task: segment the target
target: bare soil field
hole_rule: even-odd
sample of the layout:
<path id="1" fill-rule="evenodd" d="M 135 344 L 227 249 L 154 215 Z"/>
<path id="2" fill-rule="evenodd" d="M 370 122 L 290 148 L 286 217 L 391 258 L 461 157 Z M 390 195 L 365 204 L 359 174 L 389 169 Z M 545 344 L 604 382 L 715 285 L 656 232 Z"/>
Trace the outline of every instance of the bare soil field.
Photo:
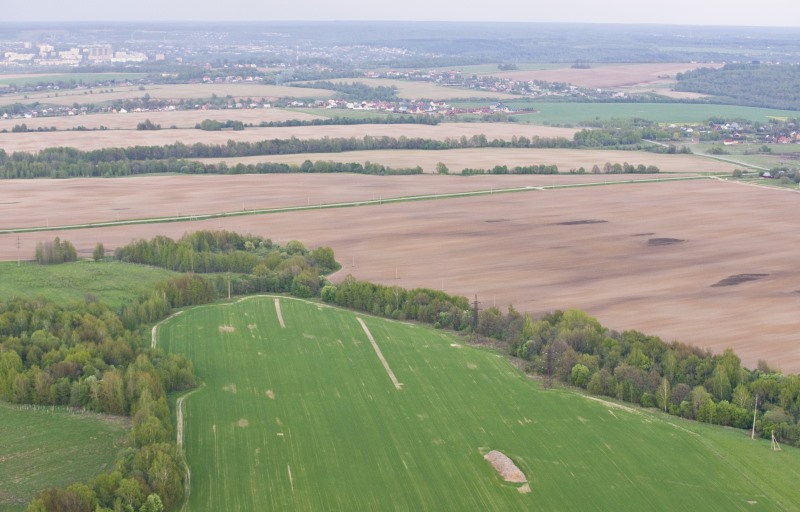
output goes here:
<path id="1" fill-rule="evenodd" d="M 91 89 L 91 95 L 87 89 L 48 91 L 0 96 L 0 106 L 16 103 L 30 104 L 36 101 L 46 104 L 60 105 L 85 104 L 91 103 L 100 104 L 122 99 L 140 98 L 147 94 L 154 99 L 208 99 L 215 95 L 221 98 L 229 96 L 235 99 L 274 99 L 285 97 L 307 98 L 312 97 L 328 98 L 333 95 L 333 91 L 249 83 L 230 83 L 228 84 L 160 84 L 145 86 L 142 90 L 138 86 L 126 87 L 112 87 Z"/>
<path id="2" fill-rule="evenodd" d="M 311 246 L 330 245 L 345 268 L 332 278 L 338 280 L 349 273 L 364 279 L 410 287 L 431 287 L 471 297 L 477 294 L 482 307 L 512 305 L 538 314 L 558 308 L 576 307 L 585 310 L 613 329 L 634 329 L 719 351 L 732 346 L 750 368 L 762 358 L 790 372 L 800 372 L 800 345 L 797 340 L 800 275 L 796 263 L 796 243 L 791 234 L 800 229 L 796 213 L 797 193 L 709 180 L 547 190 L 443 200 L 241 217 L 217 220 L 28 234 L 22 236 L 22 256 L 31 258 L 36 242 L 58 236 L 72 241 L 85 257 L 99 240 L 109 249 L 137 238 L 163 234 L 174 237 L 196 229 L 225 228 L 267 236 L 280 243 L 296 238 Z M 17 257 L 17 235 L 0 235 L 0 258 L 11 261 Z M 83 201 L 68 188 L 54 188 L 51 203 Z M 12 208 L 16 215 L 41 215 L 39 205 L 18 203 Z M 332 184 L 327 177 L 316 184 L 298 183 L 310 197 Z M 365 191 L 385 178 L 350 176 L 352 186 L 363 186 Z M 182 202 L 185 186 L 170 189 L 176 202 Z M 170 201 L 166 190 L 153 203 Z M 416 176 L 413 183 L 434 177 Z M 135 179 L 120 180 L 136 187 Z"/>
<path id="3" fill-rule="evenodd" d="M 202 143 L 213 144 L 225 144 L 228 140 L 241 141 L 255 141 L 271 139 L 288 139 L 295 136 L 300 139 L 349 137 L 380 136 L 399 137 L 403 136 L 429 138 L 439 140 L 484 134 L 491 139 L 511 140 L 513 136 L 565 137 L 571 139 L 576 130 L 571 128 L 560 128 L 512 123 L 444 123 L 437 125 L 394 125 L 384 124 L 368 125 L 310 126 L 275 128 L 248 128 L 242 131 L 225 130 L 216 132 L 193 129 L 166 129 L 151 131 L 123 131 L 119 130 L 54 132 L 0 133 L 0 147 L 9 153 L 16 151 L 38 151 L 45 148 L 66 146 L 89 150 L 111 147 L 124 147 L 140 145 L 164 145 L 180 141 L 186 144 Z"/>
<path id="4" fill-rule="evenodd" d="M 135 130 L 138 123 L 149 120 L 165 129 L 175 126 L 179 128 L 192 128 L 207 118 L 220 121 L 234 120 L 257 125 L 263 121 L 267 122 L 293 120 L 311 120 L 321 117 L 313 114 L 274 108 L 250 109 L 199 110 L 116 113 L 103 113 L 73 116 L 44 117 L 28 119 L 0 119 L 0 130 L 11 130 L 13 126 L 24 123 L 31 130 L 54 127 L 58 130 L 67 130 L 81 126 L 91 130 L 103 127 L 113 130 Z M 81 136 L 74 133 L 73 137 Z"/>
<path id="5" fill-rule="evenodd" d="M 424 99 L 438 101 L 460 99 L 481 99 L 485 98 L 497 100 L 510 99 L 519 99 L 521 96 L 504 93 L 452 87 L 447 87 L 429 82 L 421 82 L 404 80 L 384 79 L 359 78 L 355 79 L 344 79 L 330 80 L 335 83 L 350 83 L 357 82 L 366 84 L 372 87 L 382 86 L 387 87 L 397 87 L 397 93 L 400 98 L 412 100 Z"/>
<path id="6" fill-rule="evenodd" d="M 398 168 L 421 166 L 424 172 L 435 172 L 438 161 L 444 163 L 452 173 L 459 173 L 465 168 L 492 169 L 495 165 L 522 166 L 537 164 L 556 165 L 561 173 L 583 166 L 588 173 L 596 163 L 601 169 L 605 162 L 656 165 L 662 172 L 681 173 L 732 172 L 737 166 L 733 163 L 710 159 L 694 155 L 672 155 L 633 151 L 568 149 L 487 148 L 471 148 L 438 151 L 422 150 L 390 150 L 288 155 L 275 155 L 220 159 L 199 159 L 211 163 L 224 161 L 231 165 L 238 163 L 253 164 L 260 162 L 278 162 L 298 165 L 308 159 L 315 161 L 354 162 L 362 163 L 368 161 Z"/>
<path id="7" fill-rule="evenodd" d="M 401 176 L 379 176 L 343 174 L 296 174 L 250 175 L 144 176 L 114 179 L 78 178 L 74 179 L 0 180 L 5 199 L 0 202 L 0 229 L 101 222 L 159 217 L 181 216 L 273 208 L 279 208 L 363 201 L 401 197 L 510 188 L 581 184 L 613 180 L 650 179 L 650 176 L 566 175 L 449 176 L 433 175 Z"/>
<path id="8" fill-rule="evenodd" d="M 673 63 L 650 63 L 642 64 L 598 65 L 588 69 L 579 69 L 567 68 L 547 70 L 515 71 L 493 73 L 497 76 L 519 80 L 539 80 L 551 82 L 564 82 L 583 87 L 616 88 L 649 84 L 653 85 L 673 82 L 677 73 L 704 67 L 721 67 L 721 64 Z"/>

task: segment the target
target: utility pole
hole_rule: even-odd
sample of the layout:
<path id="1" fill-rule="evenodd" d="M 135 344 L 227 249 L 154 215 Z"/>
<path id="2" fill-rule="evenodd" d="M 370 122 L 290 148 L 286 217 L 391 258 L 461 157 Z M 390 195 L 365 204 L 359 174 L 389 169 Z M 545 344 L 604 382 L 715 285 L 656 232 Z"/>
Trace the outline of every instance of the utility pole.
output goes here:
<path id="1" fill-rule="evenodd" d="M 477 334 L 478 318 L 478 312 L 479 304 L 480 304 L 477 299 L 477 294 L 475 294 L 475 299 L 473 303 L 473 329 Z"/>

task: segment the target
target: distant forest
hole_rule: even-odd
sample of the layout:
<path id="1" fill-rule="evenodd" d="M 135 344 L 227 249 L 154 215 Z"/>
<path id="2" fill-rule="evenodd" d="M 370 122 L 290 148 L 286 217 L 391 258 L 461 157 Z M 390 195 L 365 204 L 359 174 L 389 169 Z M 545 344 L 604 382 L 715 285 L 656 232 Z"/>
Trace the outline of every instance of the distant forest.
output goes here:
<path id="1" fill-rule="evenodd" d="M 800 65 L 752 64 L 728 64 L 721 68 L 702 68 L 677 75 L 678 83 L 675 90 L 709 94 L 717 97 L 726 103 L 749 106 L 795 110 L 800 110 Z"/>

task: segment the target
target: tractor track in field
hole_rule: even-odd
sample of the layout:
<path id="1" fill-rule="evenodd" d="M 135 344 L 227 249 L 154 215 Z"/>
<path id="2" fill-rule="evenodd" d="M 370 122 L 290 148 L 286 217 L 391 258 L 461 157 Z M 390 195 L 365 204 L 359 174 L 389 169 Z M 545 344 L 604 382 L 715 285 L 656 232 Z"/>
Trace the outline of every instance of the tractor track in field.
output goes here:
<path id="1" fill-rule="evenodd" d="M 372 345 L 377 355 L 394 385 L 397 390 L 402 390 L 402 383 L 400 383 L 391 369 L 388 364 L 380 349 L 368 328 L 364 322 L 360 317 L 356 317 Z"/>

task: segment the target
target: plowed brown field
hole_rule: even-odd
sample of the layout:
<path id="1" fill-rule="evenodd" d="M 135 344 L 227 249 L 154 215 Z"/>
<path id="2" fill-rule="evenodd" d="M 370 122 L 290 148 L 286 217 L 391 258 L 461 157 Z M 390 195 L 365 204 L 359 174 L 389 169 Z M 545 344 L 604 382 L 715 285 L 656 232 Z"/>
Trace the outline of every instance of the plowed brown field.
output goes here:
<path id="1" fill-rule="evenodd" d="M 796 214 L 797 193 L 709 180 L 546 190 L 455 199 L 285 213 L 194 222 L 91 229 L 21 235 L 23 257 L 31 257 L 36 242 L 58 235 L 75 243 L 82 255 L 89 255 L 98 240 L 108 248 L 160 233 L 175 237 L 195 229 L 220 227 L 263 235 L 282 243 L 297 238 L 310 246 L 331 245 L 345 268 L 332 278 L 341 280 L 348 272 L 360 278 L 410 287 L 425 286 L 472 297 L 476 292 L 483 306 L 514 307 L 538 313 L 568 307 L 584 309 L 613 329 L 635 329 L 719 351 L 732 346 L 749 367 L 763 358 L 787 371 L 800 372 L 799 330 L 800 272 L 797 268 L 794 234 L 800 227 Z M 59 223 L 78 218 L 108 219 L 111 208 L 138 208 L 155 214 L 174 205 L 195 203 L 197 209 L 225 207 L 241 198 L 275 198 L 275 204 L 313 202 L 312 198 L 354 195 L 406 195 L 407 189 L 446 190 L 468 185 L 548 185 L 552 177 L 433 177 L 386 178 L 355 176 L 309 176 L 257 177 L 262 184 L 236 185 L 229 175 L 224 188 L 216 177 L 171 177 L 88 182 L 99 187 L 119 184 L 120 190 L 106 189 L 97 195 L 106 197 L 106 204 L 72 186 L 81 181 L 25 182 L 34 188 L 3 195 L 0 213 L 5 220 L 42 217 L 46 208 L 72 203 L 57 219 Z M 0 258 L 16 259 L 17 235 L 0 235 Z M 51 183 L 48 193 L 34 190 L 38 183 Z M 208 196 L 229 197 L 204 206 Z M 196 192 L 205 182 L 212 192 Z M 728 278 L 752 273 L 755 279 Z M 19 182 L 2 182 L 4 190 Z M 145 199 L 136 189 L 151 192 Z M 282 178 L 286 185 L 265 178 Z"/>

